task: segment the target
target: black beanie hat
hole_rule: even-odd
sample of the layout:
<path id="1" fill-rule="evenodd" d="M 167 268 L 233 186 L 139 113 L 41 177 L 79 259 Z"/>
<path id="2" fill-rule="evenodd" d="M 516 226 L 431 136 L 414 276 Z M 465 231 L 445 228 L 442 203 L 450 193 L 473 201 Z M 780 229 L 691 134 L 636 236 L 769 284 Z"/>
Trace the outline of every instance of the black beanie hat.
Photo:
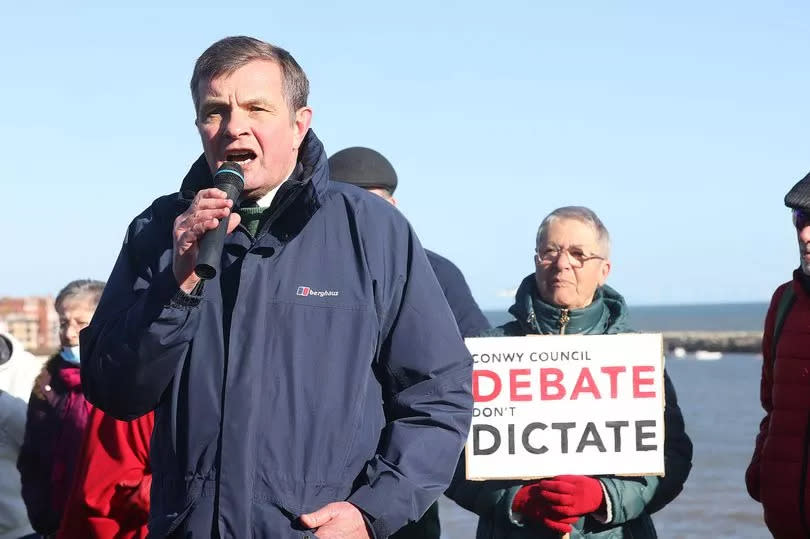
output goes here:
<path id="1" fill-rule="evenodd" d="M 371 149 L 363 147 L 350 147 L 333 154 L 328 160 L 332 180 L 348 183 L 364 188 L 381 188 L 393 193 L 397 185 L 397 176 L 393 167 L 387 159 L 379 153 Z"/>
<path id="2" fill-rule="evenodd" d="M 794 185 L 792 189 L 787 194 L 784 199 L 785 205 L 793 209 L 810 210 L 810 172 L 804 178 Z"/>

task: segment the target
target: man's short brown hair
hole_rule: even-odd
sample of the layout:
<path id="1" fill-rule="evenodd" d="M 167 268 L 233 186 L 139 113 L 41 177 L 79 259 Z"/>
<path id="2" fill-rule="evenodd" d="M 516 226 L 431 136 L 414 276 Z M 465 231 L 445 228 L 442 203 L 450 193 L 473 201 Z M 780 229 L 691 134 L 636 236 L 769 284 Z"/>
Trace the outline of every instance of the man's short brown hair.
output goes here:
<path id="1" fill-rule="evenodd" d="M 210 81 L 219 76 L 231 74 L 248 63 L 259 60 L 275 62 L 281 68 L 283 93 L 293 119 L 296 111 L 307 105 L 309 83 L 305 73 L 290 53 L 279 47 L 248 36 L 232 36 L 220 40 L 211 45 L 196 61 L 190 85 L 195 111 L 198 112 L 200 99 L 199 93 L 199 84 L 203 81 Z"/>

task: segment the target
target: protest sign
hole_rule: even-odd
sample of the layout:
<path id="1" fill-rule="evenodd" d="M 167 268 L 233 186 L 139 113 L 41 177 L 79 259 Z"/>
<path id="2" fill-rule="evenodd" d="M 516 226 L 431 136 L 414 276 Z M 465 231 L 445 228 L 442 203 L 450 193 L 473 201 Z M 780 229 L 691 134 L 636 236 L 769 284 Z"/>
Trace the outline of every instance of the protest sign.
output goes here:
<path id="1" fill-rule="evenodd" d="M 563 474 L 590 475 L 664 475 L 664 420 L 663 345 L 661 334 L 622 334 L 618 335 L 584 335 L 469 338 L 466 342 L 474 361 L 473 384 L 474 406 L 472 424 L 466 448 L 467 477 L 471 480 L 545 477 Z"/>

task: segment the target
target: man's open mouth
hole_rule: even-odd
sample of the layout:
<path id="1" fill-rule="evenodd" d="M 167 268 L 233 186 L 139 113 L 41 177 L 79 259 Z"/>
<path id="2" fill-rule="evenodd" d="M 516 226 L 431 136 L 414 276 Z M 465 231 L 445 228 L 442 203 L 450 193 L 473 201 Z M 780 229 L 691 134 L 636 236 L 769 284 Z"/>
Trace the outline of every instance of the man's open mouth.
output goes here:
<path id="1" fill-rule="evenodd" d="M 245 151 L 240 151 L 226 152 L 225 157 L 227 161 L 235 162 L 243 166 L 247 164 L 257 157 L 253 151 L 247 150 Z"/>

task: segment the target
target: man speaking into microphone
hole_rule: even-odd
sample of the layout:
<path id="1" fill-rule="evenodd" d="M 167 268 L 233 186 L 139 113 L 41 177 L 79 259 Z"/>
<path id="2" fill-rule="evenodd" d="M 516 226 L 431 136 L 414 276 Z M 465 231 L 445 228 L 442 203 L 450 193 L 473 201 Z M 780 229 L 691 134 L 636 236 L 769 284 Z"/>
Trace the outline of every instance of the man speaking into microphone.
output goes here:
<path id="1" fill-rule="evenodd" d="M 253 38 L 232 36 L 211 45 L 196 62 L 190 85 L 204 154 L 190 169 L 180 193 L 163 196 L 133 220 L 93 321 L 81 335 L 85 394 L 92 403 L 120 419 L 131 419 L 156 409 L 151 452 L 152 477 L 150 537 L 385 537 L 418 518 L 447 487 L 466 436 L 471 416 L 471 360 L 420 243 L 404 217 L 382 199 L 350 185 L 330 181 L 325 150 L 310 128 L 307 77 L 288 52 Z M 224 241 L 204 250 L 221 248 L 218 268 L 200 270 L 200 240 L 226 222 Z M 240 167 L 245 182 L 240 196 L 217 188 L 222 169 L 234 176 Z"/>

